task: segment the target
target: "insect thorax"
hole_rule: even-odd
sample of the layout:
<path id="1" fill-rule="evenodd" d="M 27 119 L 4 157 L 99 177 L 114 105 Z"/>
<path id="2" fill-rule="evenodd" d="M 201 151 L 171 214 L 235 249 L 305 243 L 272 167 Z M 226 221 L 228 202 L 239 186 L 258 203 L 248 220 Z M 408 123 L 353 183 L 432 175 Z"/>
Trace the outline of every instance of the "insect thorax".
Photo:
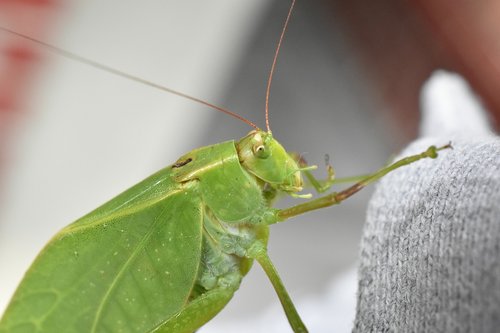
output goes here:
<path id="1" fill-rule="evenodd" d="M 218 287 L 236 289 L 239 285 L 242 277 L 247 273 L 251 266 L 253 260 L 247 258 L 246 253 L 249 247 L 257 241 L 267 244 L 268 232 L 268 226 L 265 220 L 274 213 L 268 205 L 262 191 L 262 184 L 250 173 L 241 166 L 234 141 L 229 141 L 222 143 L 197 149 L 180 158 L 172 167 L 172 174 L 176 182 L 187 184 L 196 188 L 203 201 L 203 236 L 201 260 L 196 283 L 191 296 L 191 300 L 207 291 Z"/>

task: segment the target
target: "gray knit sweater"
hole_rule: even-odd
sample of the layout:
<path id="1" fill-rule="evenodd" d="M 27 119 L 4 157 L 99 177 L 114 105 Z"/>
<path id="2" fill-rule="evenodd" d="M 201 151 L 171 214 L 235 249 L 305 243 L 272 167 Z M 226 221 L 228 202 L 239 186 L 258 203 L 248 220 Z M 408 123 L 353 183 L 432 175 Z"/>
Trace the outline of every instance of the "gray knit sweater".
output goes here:
<path id="1" fill-rule="evenodd" d="M 464 93 L 465 83 L 446 73 L 437 73 L 433 79 L 432 93 L 424 93 L 423 138 L 406 149 L 403 155 L 419 152 L 432 144 L 442 144 L 452 140 L 454 149 L 442 152 L 436 160 L 425 160 L 393 172 L 382 179 L 370 203 L 361 248 L 357 309 L 353 332 L 500 332 L 500 140 L 489 131 L 479 104 L 469 99 L 462 103 L 459 96 Z"/>

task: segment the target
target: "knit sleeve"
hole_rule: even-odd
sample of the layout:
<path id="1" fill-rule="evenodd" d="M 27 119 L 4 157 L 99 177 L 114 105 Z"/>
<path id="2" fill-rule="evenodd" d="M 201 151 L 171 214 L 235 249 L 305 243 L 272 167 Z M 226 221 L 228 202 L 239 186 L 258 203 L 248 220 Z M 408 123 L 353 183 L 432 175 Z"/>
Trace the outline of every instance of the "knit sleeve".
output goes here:
<path id="1" fill-rule="evenodd" d="M 422 161 L 396 171 L 383 178 L 371 200 L 361 245 L 357 305 L 354 332 L 496 332 L 500 326 L 500 140 L 490 132 L 480 106 L 470 94 L 465 84 L 459 77 L 445 73 L 438 73 L 432 78 L 424 91 L 424 115 L 421 132 L 425 137 L 415 142 L 404 151 L 403 156 L 418 152 L 433 144 L 437 145 L 452 141 L 454 149 L 441 153 L 437 159 Z M 462 98 L 464 103 L 457 103 Z"/>

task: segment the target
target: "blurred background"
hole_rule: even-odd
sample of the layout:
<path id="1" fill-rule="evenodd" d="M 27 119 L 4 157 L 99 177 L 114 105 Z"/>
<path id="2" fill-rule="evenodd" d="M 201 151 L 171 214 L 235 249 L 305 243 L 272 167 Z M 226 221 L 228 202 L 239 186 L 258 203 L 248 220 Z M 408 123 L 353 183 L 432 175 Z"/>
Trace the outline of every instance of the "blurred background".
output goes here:
<path id="1" fill-rule="evenodd" d="M 215 111 L 60 56 L 5 31 L 0 31 L 0 312 L 2 312 L 21 277 L 40 249 L 58 230 L 195 147 L 241 138 L 250 130 L 248 126 Z M 271 90 L 270 119 L 273 132 L 288 150 L 301 152 L 310 164 L 319 164 L 318 176 L 325 176 L 324 157 L 327 153 L 339 177 L 369 172 L 384 164 L 391 155 L 417 136 L 420 85 L 439 67 L 458 72 L 466 78 L 487 106 L 496 125 L 500 119 L 499 68 L 500 3 L 492 0 L 450 2 L 445 0 L 315 1 L 299 0 L 286 34 Z M 112 0 L 0 0 L 0 25 L 125 72 L 231 109 L 263 127 L 266 81 L 276 45 L 290 2 L 286 0 L 217 0 L 121 1 L 119 6 Z M 354 312 L 356 277 L 348 274 L 355 268 L 366 205 L 372 189 L 368 189 L 340 206 L 313 213 L 272 227 L 269 252 L 294 300 L 310 299 L 324 294 L 334 279 L 349 277 L 344 293 L 350 295 L 338 317 L 349 323 Z M 278 299 L 260 267 L 255 266 L 228 307 L 205 329 L 217 331 L 229 323 L 250 321 Z M 324 317 L 324 326 L 332 329 L 339 323 L 333 315 Z M 298 199 L 285 201 L 282 206 L 297 203 Z M 284 314 L 274 320 L 286 322 Z"/>

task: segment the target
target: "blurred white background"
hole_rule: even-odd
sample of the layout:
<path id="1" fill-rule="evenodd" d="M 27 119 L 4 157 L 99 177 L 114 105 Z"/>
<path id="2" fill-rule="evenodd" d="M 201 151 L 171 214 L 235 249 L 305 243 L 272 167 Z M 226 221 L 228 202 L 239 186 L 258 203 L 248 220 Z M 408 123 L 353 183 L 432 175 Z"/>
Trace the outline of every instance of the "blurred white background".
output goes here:
<path id="1" fill-rule="evenodd" d="M 171 163 L 184 153 L 196 147 L 239 138 L 251 130 L 248 126 L 210 109 L 42 50 L 46 65 L 38 72 L 35 87 L 29 101 L 29 109 L 16 124 L 9 141 L 9 157 L 3 169 L 0 208 L 0 313 L 4 309 L 17 284 L 37 253 L 58 230 L 155 171 Z M 110 0 L 75 0 L 66 4 L 47 42 L 92 60 L 231 109 L 263 127 L 265 86 L 276 43 L 289 5 L 288 1 L 179 0 L 147 1 L 128 0 L 118 3 Z M 381 105 L 357 68 L 356 58 L 346 45 L 343 37 L 335 27 L 334 12 L 325 10 L 323 2 L 299 1 L 292 17 L 279 60 L 271 93 L 270 112 L 273 134 L 290 150 L 302 153 L 309 163 L 320 165 L 318 175 L 325 175 L 324 155 L 328 153 L 338 176 L 366 173 L 384 164 L 399 143 L 392 137 L 391 130 L 378 116 Z M 367 190 L 340 206 L 312 213 L 271 228 L 270 253 L 293 299 L 299 301 L 321 296 L 331 289 L 330 282 L 338 276 L 348 276 L 351 282 L 339 297 L 338 311 L 346 311 L 345 317 L 324 316 L 324 327 L 333 330 L 353 320 L 355 275 L 343 273 L 355 266 L 367 199 L 372 190 Z M 241 288 L 224 311 L 203 330 L 216 330 L 232 322 L 247 322 L 278 300 L 262 269 L 256 265 L 244 281 Z M 272 319 L 286 324 L 285 314 Z M 345 293 L 352 296 L 351 301 L 344 301 Z"/>

